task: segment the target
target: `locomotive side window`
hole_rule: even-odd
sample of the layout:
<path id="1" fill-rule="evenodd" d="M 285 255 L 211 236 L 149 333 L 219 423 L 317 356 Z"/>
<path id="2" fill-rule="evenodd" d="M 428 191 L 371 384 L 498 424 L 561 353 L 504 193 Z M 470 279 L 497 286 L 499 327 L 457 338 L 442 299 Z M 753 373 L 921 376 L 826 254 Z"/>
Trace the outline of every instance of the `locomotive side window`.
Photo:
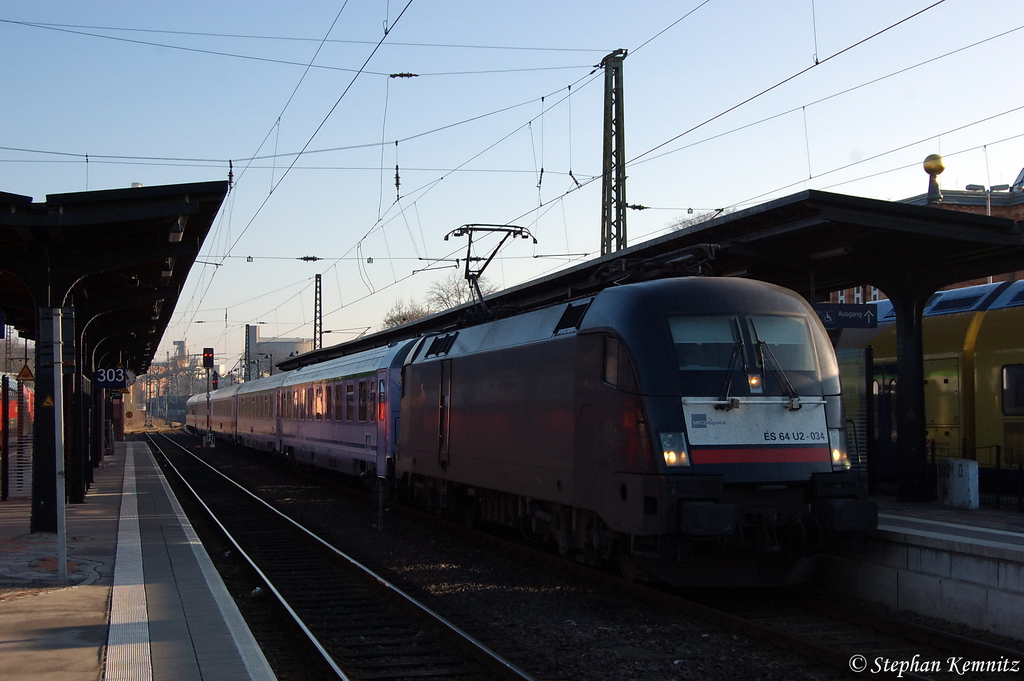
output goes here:
<path id="1" fill-rule="evenodd" d="M 604 337 L 604 346 L 603 381 L 614 386 L 618 385 L 618 351 L 619 345 L 618 340 L 612 337 Z"/>
<path id="2" fill-rule="evenodd" d="M 1024 415 L 1024 364 L 1016 364 L 1014 365 L 1003 365 L 1002 370 L 1002 410 L 1004 415 Z"/>

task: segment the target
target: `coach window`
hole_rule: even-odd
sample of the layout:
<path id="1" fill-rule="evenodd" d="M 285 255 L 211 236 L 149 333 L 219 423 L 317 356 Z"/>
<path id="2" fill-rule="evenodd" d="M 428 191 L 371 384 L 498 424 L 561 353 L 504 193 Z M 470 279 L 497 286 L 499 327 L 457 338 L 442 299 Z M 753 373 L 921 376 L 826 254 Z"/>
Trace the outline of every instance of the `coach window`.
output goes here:
<path id="1" fill-rule="evenodd" d="M 358 385 L 358 420 L 361 422 L 367 422 L 367 385 L 366 381 L 360 381 Z"/>
<path id="2" fill-rule="evenodd" d="M 344 410 L 343 389 L 343 384 L 338 383 L 334 385 L 335 394 L 334 413 L 334 419 L 339 422 L 343 421 L 344 417 L 343 408 Z"/>
<path id="3" fill-rule="evenodd" d="M 1002 370 L 1002 410 L 1004 415 L 1024 415 L 1024 364 L 1016 364 L 1014 365 L 1003 365 Z"/>
<path id="4" fill-rule="evenodd" d="M 327 384 L 324 386 L 325 396 L 325 404 L 324 408 L 325 420 L 330 420 L 333 418 L 334 408 L 333 404 L 334 402 L 334 388 L 333 384 Z"/>
<path id="5" fill-rule="evenodd" d="M 314 406 L 313 413 L 314 411 L 315 420 L 322 420 L 324 416 L 324 405 L 323 386 L 318 385 L 315 387 Z"/>
<path id="6" fill-rule="evenodd" d="M 354 384 L 348 384 L 345 386 L 346 390 L 346 420 L 350 422 L 355 421 L 355 388 Z"/>

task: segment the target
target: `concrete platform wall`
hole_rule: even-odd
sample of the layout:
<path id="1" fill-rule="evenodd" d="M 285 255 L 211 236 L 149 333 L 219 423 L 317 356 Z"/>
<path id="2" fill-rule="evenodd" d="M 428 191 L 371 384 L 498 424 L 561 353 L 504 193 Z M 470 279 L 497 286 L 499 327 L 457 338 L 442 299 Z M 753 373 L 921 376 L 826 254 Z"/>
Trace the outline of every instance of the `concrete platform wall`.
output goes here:
<path id="1" fill-rule="evenodd" d="M 829 557 L 823 565 L 824 583 L 831 589 L 885 605 L 895 610 L 908 611 L 957 623 L 1024 641 L 1024 555 L 1017 549 L 999 546 L 996 542 L 968 543 L 937 536 L 925 536 L 894 531 L 878 530 L 869 542 L 867 554 L 855 560 Z"/>

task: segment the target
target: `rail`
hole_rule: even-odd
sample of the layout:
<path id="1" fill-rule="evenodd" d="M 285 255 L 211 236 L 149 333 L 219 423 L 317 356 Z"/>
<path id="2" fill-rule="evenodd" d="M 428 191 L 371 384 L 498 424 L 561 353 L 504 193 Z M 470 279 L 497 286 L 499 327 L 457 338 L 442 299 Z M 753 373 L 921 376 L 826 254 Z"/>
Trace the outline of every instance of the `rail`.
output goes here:
<path id="1" fill-rule="evenodd" d="M 420 617 L 432 622 L 448 634 L 472 648 L 476 657 L 486 660 L 488 665 L 497 670 L 503 678 L 532 681 L 532 677 L 499 655 L 477 639 L 461 629 L 448 620 L 416 600 L 366 566 L 332 545 L 307 528 L 272 506 L 232 479 L 173 440 L 162 434 L 165 440 L 176 447 L 265 510 L 359 573 L 409 608 L 418 612 Z M 241 542 L 236 539 L 210 506 L 201 497 L 194 487 L 188 483 L 177 467 L 165 457 L 168 464 L 196 498 L 245 561 L 249 563 L 273 595 L 282 605 L 293 620 L 338 678 L 346 680 L 359 677 L 346 675 L 334 658 L 295 607 L 289 604 L 286 595 L 273 582 L 271 577 L 243 547 Z M 159 449 L 150 436 L 150 442 Z"/>

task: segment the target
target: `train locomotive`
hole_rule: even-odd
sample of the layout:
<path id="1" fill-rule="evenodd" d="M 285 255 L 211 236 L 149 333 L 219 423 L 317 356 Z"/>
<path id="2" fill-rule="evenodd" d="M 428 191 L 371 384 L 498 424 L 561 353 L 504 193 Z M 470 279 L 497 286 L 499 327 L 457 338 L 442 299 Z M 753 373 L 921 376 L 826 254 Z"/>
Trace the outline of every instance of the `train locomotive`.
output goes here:
<path id="1" fill-rule="evenodd" d="M 862 536 L 877 525 L 877 507 L 867 499 L 865 474 L 849 469 L 838 367 L 826 333 L 808 304 L 792 291 L 750 280 L 694 277 L 658 280 L 606 288 L 595 295 L 501 319 L 412 339 L 190 399 L 189 426 L 202 431 L 209 425 L 218 435 L 282 453 L 304 463 L 383 479 L 400 499 L 464 520 L 502 525 L 554 543 L 562 554 L 585 562 L 617 561 L 627 576 L 679 585 L 791 583 L 805 579 L 817 553 L 839 541 Z"/>

